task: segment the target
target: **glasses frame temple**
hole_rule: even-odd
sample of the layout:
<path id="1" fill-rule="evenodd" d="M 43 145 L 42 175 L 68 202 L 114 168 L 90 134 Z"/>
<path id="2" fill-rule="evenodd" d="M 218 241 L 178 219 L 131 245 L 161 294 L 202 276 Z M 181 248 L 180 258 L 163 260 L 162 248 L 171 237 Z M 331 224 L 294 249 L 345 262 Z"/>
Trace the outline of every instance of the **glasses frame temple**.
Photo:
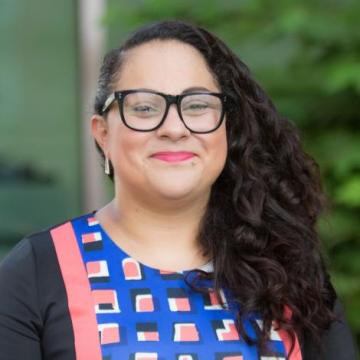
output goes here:
<path id="1" fill-rule="evenodd" d="M 115 98 L 115 93 L 112 93 L 106 100 L 103 107 L 102 108 L 102 113 L 105 113 L 113 102 L 114 102 L 116 97 Z"/>

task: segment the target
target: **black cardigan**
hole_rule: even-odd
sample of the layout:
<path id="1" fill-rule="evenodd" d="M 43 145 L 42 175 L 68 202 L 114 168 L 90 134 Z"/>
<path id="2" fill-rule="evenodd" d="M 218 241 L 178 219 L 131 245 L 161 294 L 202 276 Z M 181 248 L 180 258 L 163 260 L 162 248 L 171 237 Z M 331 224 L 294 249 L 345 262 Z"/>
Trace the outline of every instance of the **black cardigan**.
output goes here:
<path id="1" fill-rule="evenodd" d="M 0 360 L 75 360 L 74 331 L 69 313 L 67 296 L 54 245 L 50 233 L 51 228 L 22 239 L 0 264 Z M 350 330 L 346 322 L 341 305 L 334 295 L 333 307 L 341 320 L 333 323 L 322 339 L 325 351 L 321 357 L 310 336 L 306 335 L 299 339 L 303 360 L 357 360 L 355 345 Z"/>

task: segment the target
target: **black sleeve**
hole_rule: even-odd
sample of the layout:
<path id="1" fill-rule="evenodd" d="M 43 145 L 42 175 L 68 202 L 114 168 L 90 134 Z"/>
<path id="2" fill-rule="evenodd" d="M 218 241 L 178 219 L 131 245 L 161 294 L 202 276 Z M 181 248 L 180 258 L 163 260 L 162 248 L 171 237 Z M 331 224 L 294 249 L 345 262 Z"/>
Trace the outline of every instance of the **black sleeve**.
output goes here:
<path id="1" fill-rule="evenodd" d="M 333 307 L 335 315 L 338 317 L 338 320 L 333 322 L 328 330 L 323 334 L 322 341 L 324 351 L 322 354 L 309 335 L 304 335 L 303 352 L 303 360 L 359 360 L 358 352 L 350 329 L 345 317 L 343 308 L 338 298 L 336 299 Z"/>
<path id="2" fill-rule="evenodd" d="M 68 305 L 66 292 L 55 250 L 49 231 L 46 230 L 30 235 L 21 241 L 7 256 L 0 265 L 0 360 L 75 360 L 74 335 Z"/>
<path id="3" fill-rule="evenodd" d="M 42 324 L 39 307 L 38 289 L 36 269 L 33 250 L 29 240 L 24 238 L 7 256 L 0 264 L 0 360 L 23 360 L 27 359 L 38 360 L 42 359 L 41 353 L 40 336 Z"/>

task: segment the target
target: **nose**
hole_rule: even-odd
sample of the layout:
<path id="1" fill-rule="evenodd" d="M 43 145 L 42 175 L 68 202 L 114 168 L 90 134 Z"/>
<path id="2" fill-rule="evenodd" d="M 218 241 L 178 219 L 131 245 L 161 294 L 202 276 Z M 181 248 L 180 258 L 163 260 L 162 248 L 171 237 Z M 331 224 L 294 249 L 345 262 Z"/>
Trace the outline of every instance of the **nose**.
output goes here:
<path id="1" fill-rule="evenodd" d="M 157 135 L 161 137 L 168 137 L 175 140 L 180 138 L 189 136 L 191 132 L 187 129 L 180 116 L 177 109 L 176 104 L 171 104 L 165 119 L 161 126 L 157 130 Z"/>

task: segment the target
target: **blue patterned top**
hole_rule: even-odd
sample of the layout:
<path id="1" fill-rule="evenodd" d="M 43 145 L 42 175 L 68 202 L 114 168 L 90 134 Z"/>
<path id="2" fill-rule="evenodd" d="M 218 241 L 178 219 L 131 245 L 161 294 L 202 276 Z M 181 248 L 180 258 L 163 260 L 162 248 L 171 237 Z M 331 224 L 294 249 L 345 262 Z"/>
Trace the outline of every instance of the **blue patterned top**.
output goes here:
<path id="1" fill-rule="evenodd" d="M 222 307 L 211 289 L 207 295 L 193 291 L 184 280 L 185 276 L 190 277 L 197 272 L 192 271 L 172 272 L 153 268 L 141 263 L 124 252 L 107 234 L 91 213 L 72 221 L 81 254 L 88 276 L 94 302 L 103 359 L 160 360 L 257 360 L 286 360 L 284 344 L 278 332 L 272 329 L 270 342 L 271 354 L 259 354 L 256 346 L 249 346 L 240 337 L 235 325 L 236 306 L 231 300 L 231 293 L 226 289 L 221 289 L 221 297 L 226 306 Z M 244 321 L 244 327 L 251 337 L 256 338 L 256 332 L 262 325 L 261 319 L 254 316 Z M 208 272 L 213 270 L 210 263 L 200 269 Z M 210 279 L 205 286 L 211 287 Z"/>

